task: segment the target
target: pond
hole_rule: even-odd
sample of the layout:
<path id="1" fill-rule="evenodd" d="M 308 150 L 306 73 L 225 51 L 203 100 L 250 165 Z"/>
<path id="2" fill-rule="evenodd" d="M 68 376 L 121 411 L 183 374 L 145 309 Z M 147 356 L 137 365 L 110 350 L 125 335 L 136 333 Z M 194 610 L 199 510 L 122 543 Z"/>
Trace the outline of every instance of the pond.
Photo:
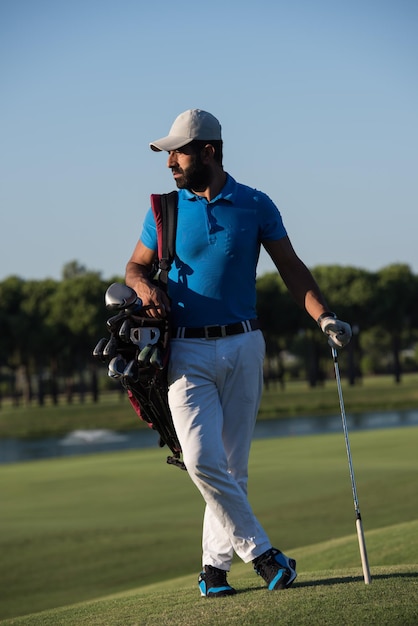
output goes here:
<path id="1" fill-rule="evenodd" d="M 60 438 L 48 438 L 36 440 L 0 439 L 0 464 L 14 463 L 24 461 L 73 456 L 77 455 L 145 448 L 158 446 L 158 434 L 150 429 L 144 428 L 137 431 L 121 433 L 108 430 L 76 430 Z M 283 437 L 343 432 L 342 427 L 341 415 L 322 417 L 302 417 L 284 418 L 258 421 L 255 428 L 254 439 L 259 439 L 273 437 Z M 418 425 L 418 410 L 406 410 L 404 411 L 354 414 L 346 416 L 349 433 L 353 431 Z"/>

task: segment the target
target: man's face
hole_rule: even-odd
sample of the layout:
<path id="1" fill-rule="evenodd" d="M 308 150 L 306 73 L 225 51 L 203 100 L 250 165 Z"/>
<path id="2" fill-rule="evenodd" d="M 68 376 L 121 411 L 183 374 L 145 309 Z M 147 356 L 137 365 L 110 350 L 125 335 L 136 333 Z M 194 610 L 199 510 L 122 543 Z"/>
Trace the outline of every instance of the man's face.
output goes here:
<path id="1" fill-rule="evenodd" d="M 192 146 L 187 145 L 177 150 L 169 152 L 168 162 L 167 165 L 171 169 L 178 188 L 181 189 L 185 188 L 195 191 L 202 191 L 206 189 L 210 183 L 211 179 L 211 169 L 209 165 L 205 164 L 202 160 L 200 151 L 196 151 Z"/>

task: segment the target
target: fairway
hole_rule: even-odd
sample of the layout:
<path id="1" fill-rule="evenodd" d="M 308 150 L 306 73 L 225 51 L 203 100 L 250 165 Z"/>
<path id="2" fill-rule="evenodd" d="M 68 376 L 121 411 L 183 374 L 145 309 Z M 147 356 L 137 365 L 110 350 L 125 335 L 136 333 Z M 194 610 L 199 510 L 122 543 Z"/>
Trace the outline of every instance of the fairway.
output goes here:
<path id="1" fill-rule="evenodd" d="M 200 540 L 203 504 L 186 473 L 165 464 L 165 450 L 152 449 L 4 466 L 0 467 L 1 529 L 1 618 L 8 618 L 124 592 L 186 575 L 194 582 L 200 567 Z M 252 448 L 249 490 L 251 504 L 276 546 L 298 559 L 298 572 L 313 573 L 323 570 L 347 570 L 361 580 L 361 566 L 355 530 L 354 510 L 343 433 L 339 434 L 255 441 Z M 349 436 L 371 569 L 381 567 L 418 564 L 417 518 L 418 464 L 417 456 L 418 428 L 356 432 Z M 248 575 L 258 589 L 262 585 L 249 566 L 244 566 L 237 560 L 231 571 L 231 581 Z M 193 582 L 192 597 L 199 596 Z"/>

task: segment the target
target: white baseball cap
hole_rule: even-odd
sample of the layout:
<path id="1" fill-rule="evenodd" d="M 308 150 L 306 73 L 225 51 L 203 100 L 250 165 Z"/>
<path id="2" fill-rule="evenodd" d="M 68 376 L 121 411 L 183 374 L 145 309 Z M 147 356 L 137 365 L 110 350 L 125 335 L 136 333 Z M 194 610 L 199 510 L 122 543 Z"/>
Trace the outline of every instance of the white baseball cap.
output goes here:
<path id="1" fill-rule="evenodd" d="M 221 126 L 218 120 L 211 114 L 205 111 L 198 109 L 190 109 L 180 114 L 175 120 L 167 136 L 150 143 L 150 148 L 155 151 L 168 151 L 175 150 L 186 145 L 194 140 L 221 140 Z"/>

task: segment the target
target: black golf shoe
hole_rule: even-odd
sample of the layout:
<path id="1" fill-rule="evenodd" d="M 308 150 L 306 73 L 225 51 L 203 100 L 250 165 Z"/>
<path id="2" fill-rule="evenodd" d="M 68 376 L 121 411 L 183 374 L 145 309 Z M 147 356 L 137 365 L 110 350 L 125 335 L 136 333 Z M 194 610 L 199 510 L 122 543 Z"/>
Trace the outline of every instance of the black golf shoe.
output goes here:
<path id="1" fill-rule="evenodd" d="M 296 569 L 296 561 L 288 557 L 276 548 L 272 548 L 253 560 L 254 571 L 266 581 L 269 590 L 276 590 L 285 589 L 291 586 L 297 576 Z"/>
<path id="2" fill-rule="evenodd" d="M 225 571 L 209 565 L 205 565 L 199 576 L 198 581 L 199 586 L 202 596 L 209 597 L 219 597 L 228 596 L 236 594 L 236 590 L 229 585 L 227 581 L 227 572 Z"/>

